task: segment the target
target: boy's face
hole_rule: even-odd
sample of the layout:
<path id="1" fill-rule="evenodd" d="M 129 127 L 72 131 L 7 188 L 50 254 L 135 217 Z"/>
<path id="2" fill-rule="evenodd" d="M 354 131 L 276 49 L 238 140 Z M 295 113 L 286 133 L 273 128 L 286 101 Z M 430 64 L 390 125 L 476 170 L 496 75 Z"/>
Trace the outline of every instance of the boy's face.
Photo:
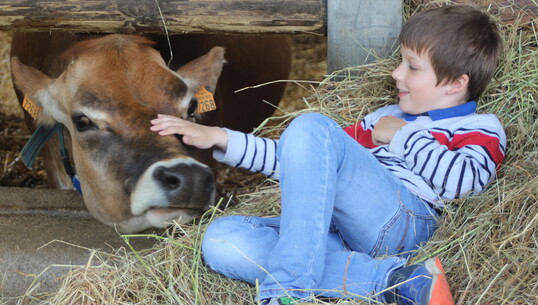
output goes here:
<path id="1" fill-rule="evenodd" d="M 437 77 L 431 63 L 427 52 L 419 54 L 401 45 L 402 63 L 392 72 L 392 76 L 396 81 L 396 85 L 399 90 L 399 106 L 405 112 L 411 114 L 418 114 L 433 110 L 447 108 L 459 105 L 464 102 L 454 96 L 448 93 L 452 87 L 451 83 L 442 82 L 437 86 Z"/>

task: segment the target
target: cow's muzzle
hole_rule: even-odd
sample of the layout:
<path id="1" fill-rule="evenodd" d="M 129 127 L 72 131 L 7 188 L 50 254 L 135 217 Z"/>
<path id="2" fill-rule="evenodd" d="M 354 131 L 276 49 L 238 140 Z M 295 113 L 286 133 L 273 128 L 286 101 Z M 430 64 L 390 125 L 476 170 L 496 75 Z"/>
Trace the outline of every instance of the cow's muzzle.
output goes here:
<path id="1" fill-rule="evenodd" d="M 169 209 L 196 210 L 200 211 L 208 208 L 214 201 L 216 191 L 214 174 L 209 167 L 193 159 L 178 158 L 176 159 L 157 162 L 148 168 L 140 178 L 131 196 L 131 211 L 133 215 L 140 215 L 150 210 Z"/>
<path id="2" fill-rule="evenodd" d="M 158 183 L 168 200 L 168 208 L 183 208 L 200 209 L 206 206 L 215 190 L 215 178 L 213 173 L 208 167 L 193 163 L 191 164 L 180 163 L 172 166 L 160 166 L 154 169 L 153 174 L 154 180 Z"/>

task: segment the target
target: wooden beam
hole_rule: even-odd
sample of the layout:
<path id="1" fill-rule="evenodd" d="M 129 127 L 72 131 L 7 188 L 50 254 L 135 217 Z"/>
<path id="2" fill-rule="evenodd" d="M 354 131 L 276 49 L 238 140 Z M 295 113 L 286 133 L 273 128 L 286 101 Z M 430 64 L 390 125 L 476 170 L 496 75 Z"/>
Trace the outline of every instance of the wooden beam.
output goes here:
<path id="1" fill-rule="evenodd" d="M 169 33 L 293 33 L 304 32 L 325 34 L 325 0 L 156 0 L 30 0 L 24 1 L 6 0 L 0 2 L 0 30 L 17 31 L 65 31 L 111 33 L 163 33 L 165 25 Z"/>

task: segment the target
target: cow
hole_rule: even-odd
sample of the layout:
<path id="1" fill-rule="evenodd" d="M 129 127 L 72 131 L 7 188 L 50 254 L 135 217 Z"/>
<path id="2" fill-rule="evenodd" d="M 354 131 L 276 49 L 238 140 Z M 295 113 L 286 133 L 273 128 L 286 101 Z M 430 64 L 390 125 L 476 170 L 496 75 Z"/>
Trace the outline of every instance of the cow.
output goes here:
<path id="1" fill-rule="evenodd" d="M 271 113 L 283 94 L 284 84 L 273 84 L 256 91 L 246 90 L 236 94 L 235 90 L 248 86 L 287 78 L 291 64 L 291 48 L 289 38 L 283 37 L 232 36 L 176 36 L 149 39 L 141 36 L 115 34 L 93 38 L 67 33 L 15 33 L 12 40 L 12 78 L 20 103 L 26 98 L 42 108 L 35 122 L 25 113 L 30 130 L 35 128 L 34 123 L 48 125 L 59 123 L 65 127 L 73 163 L 87 208 L 96 219 L 125 233 L 142 231 L 151 227 L 163 228 L 171 222 L 186 223 L 215 201 L 215 175 L 207 164 L 208 154 L 195 151 L 181 142 L 181 138 L 172 136 L 159 137 L 149 130 L 149 121 L 159 113 L 179 116 L 187 119 L 249 132 Z M 49 142 L 44 158 L 50 185 L 57 188 L 71 188 L 71 183 L 58 152 L 58 139 L 54 138 Z M 197 93 L 204 90 L 214 93 L 217 110 L 203 115 L 198 114 Z"/>

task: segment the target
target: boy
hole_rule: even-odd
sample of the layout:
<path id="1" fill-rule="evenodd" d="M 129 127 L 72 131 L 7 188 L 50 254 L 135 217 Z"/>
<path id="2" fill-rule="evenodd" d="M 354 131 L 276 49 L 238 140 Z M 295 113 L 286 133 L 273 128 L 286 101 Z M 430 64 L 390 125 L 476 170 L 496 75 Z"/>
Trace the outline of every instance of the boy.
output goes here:
<path id="1" fill-rule="evenodd" d="M 439 216 L 445 207 L 444 201 L 478 193 L 495 177 L 496 169 L 504 158 L 506 140 L 502 126 L 494 115 L 475 113 L 477 99 L 493 76 L 501 48 L 501 40 L 495 25 L 488 16 L 469 6 L 453 6 L 433 9 L 416 14 L 404 26 L 400 35 L 402 61 L 392 74 L 399 92 L 399 103 L 382 108 L 366 116 L 360 123 L 343 129 L 330 119 L 320 114 L 308 114 L 297 117 L 284 132 L 279 141 L 260 138 L 222 128 L 203 126 L 169 116 L 160 116 L 153 121 L 151 129 L 161 135 L 182 134 L 184 143 L 201 148 L 214 148 L 214 158 L 233 166 L 243 167 L 279 180 L 282 194 L 282 216 L 274 218 L 232 216 L 218 218 L 207 228 L 202 247 L 204 258 L 210 268 L 231 278 L 260 283 L 259 302 L 264 305 L 299 304 L 316 296 L 371 299 L 381 302 L 401 304 L 454 304 L 439 258 L 433 258 L 416 265 L 404 266 L 407 258 L 434 233 Z"/>

